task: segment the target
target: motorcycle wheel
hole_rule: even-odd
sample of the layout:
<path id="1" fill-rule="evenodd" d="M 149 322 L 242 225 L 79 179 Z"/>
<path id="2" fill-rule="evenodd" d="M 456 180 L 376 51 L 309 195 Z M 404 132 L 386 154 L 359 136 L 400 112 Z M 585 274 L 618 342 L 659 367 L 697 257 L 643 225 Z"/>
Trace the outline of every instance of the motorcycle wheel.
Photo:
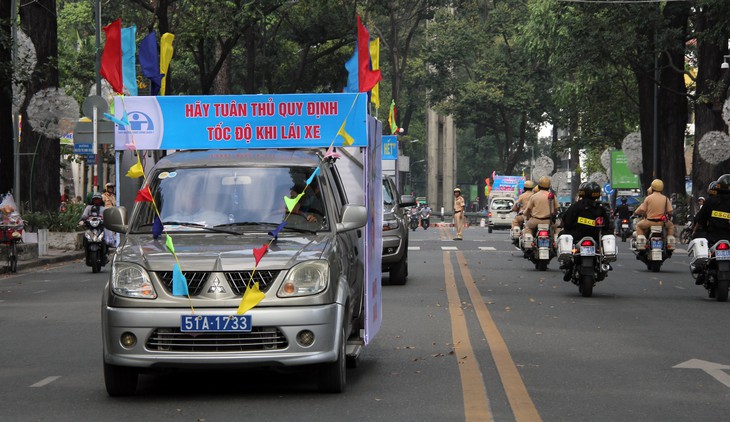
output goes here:
<path id="1" fill-rule="evenodd" d="M 623 231 L 621 236 L 622 242 L 626 242 L 626 238 L 627 238 L 625 231 L 624 233 Z"/>
<path id="2" fill-rule="evenodd" d="M 583 297 L 591 297 L 592 295 L 594 280 L 592 275 L 582 275 L 580 280 L 579 291 Z"/>
<path id="3" fill-rule="evenodd" d="M 99 256 L 99 252 L 97 251 L 94 251 L 90 252 L 90 257 L 89 257 L 93 273 L 97 273 L 100 272 L 101 268 L 101 260 Z"/>
<path id="4" fill-rule="evenodd" d="M 492 226 L 488 227 L 488 233 L 492 233 L 493 232 L 493 228 L 491 227 Z"/>
<path id="5" fill-rule="evenodd" d="M 536 267 L 538 271 L 546 271 L 548 267 L 548 261 L 544 260 L 541 260 L 536 263 Z"/>
<path id="6" fill-rule="evenodd" d="M 716 284 L 716 300 L 719 302 L 725 302 L 728 300 L 728 296 L 730 285 L 730 280 L 726 279 L 718 280 Z"/>
<path id="7" fill-rule="evenodd" d="M 15 242 L 11 242 L 9 248 L 9 268 L 11 273 L 16 273 L 17 271 L 17 247 Z"/>
<path id="8" fill-rule="evenodd" d="M 662 262 L 660 261 L 651 261 L 647 263 L 647 265 L 648 269 L 653 272 L 659 272 L 661 268 Z"/>

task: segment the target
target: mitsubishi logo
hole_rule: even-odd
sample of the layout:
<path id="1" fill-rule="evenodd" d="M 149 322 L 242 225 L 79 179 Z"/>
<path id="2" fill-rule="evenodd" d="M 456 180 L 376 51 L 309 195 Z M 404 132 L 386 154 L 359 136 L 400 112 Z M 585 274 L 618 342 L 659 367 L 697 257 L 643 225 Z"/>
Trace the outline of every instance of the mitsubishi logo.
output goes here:
<path id="1" fill-rule="evenodd" d="M 218 277 L 216 276 L 212 282 L 212 283 L 207 292 L 208 293 L 226 293 L 226 292 L 220 281 Z"/>

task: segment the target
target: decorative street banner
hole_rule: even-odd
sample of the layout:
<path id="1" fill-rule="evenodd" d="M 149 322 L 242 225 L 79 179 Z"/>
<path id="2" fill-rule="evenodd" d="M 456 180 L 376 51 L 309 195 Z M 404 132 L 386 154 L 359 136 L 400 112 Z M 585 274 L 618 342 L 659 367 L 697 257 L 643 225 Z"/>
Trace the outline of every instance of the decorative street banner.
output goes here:
<path id="1" fill-rule="evenodd" d="M 169 149 L 283 148 L 297 148 L 318 147 L 331 144 L 360 147 L 367 147 L 367 96 L 356 93 L 333 93 L 329 94 L 291 94 L 223 96 L 153 96 L 115 97 L 115 118 L 123 122 L 128 120 L 129 126 L 116 124 L 115 149 L 124 150 L 131 144 L 142 150 Z"/>
<path id="2" fill-rule="evenodd" d="M 626 157 L 624 151 L 620 150 L 613 150 L 611 153 L 611 187 L 615 189 L 636 189 L 640 188 L 638 175 L 634 174 L 629 170 Z"/>
<path id="3" fill-rule="evenodd" d="M 397 135 L 389 135 L 387 136 L 382 136 L 382 160 L 397 160 L 398 155 L 397 140 Z"/>
<path id="4" fill-rule="evenodd" d="M 521 176 L 503 176 L 495 175 L 493 184 L 492 188 L 492 192 L 496 191 L 500 191 L 513 192 L 517 189 L 521 192 L 523 190 L 525 178 Z"/>

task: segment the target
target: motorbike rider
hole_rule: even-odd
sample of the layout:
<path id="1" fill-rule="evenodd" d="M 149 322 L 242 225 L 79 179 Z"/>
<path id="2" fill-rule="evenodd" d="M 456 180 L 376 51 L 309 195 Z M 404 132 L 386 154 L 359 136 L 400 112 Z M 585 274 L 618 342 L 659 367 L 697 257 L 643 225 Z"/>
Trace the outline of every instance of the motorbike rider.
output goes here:
<path id="1" fill-rule="evenodd" d="M 716 186 L 717 195 L 709 198 L 702 207 L 696 216 L 695 225 L 695 229 L 693 235 L 694 238 L 703 237 L 708 239 L 708 245 L 714 245 L 717 241 L 725 239 L 730 239 L 730 174 L 723 174 L 716 182 Z"/>
<path id="2" fill-rule="evenodd" d="M 525 235 L 532 236 L 533 230 L 540 224 L 553 224 L 558 211 L 557 201 L 553 193 L 550 191 L 551 179 L 546 176 L 542 176 L 538 181 L 537 187 L 538 191 L 531 196 L 524 211 L 524 217 L 527 221 L 525 225 Z"/>
<path id="3" fill-rule="evenodd" d="M 513 228 L 517 227 L 521 230 L 524 223 L 525 218 L 523 214 L 528 202 L 530 198 L 534 193 L 533 192 L 535 185 L 531 180 L 524 181 L 524 186 L 523 193 L 519 195 L 511 211 L 513 212 L 517 212 L 517 214 L 513 220 L 512 225 Z"/>
<path id="4" fill-rule="evenodd" d="M 667 232 L 667 248 L 673 249 L 676 242 L 674 235 L 674 225 L 671 221 L 671 215 L 673 210 L 670 200 L 661 192 L 665 189 L 663 181 L 659 179 L 654 179 L 651 184 L 652 193 L 647 196 L 642 204 L 635 211 L 635 215 L 645 215 L 646 218 L 637 223 L 637 247 L 642 247 L 645 245 L 647 232 L 651 226 L 665 225 Z"/>
<path id="5" fill-rule="evenodd" d="M 426 204 L 425 204 L 421 207 L 420 212 L 420 216 L 421 224 L 425 231 L 428 227 L 428 222 L 430 218 L 431 212 L 431 208 Z"/>
<path id="6" fill-rule="evenodd" d="M 633 213 L 627 204 L 627 199 L 625 196 L 621 196 L 620 201 L 621 205 L 617 206 L 613 214 L 614 217 L 617 218 L 616 223 L 616 230 L 621 230 L 621 220 L 627 220 L 629 224 L 629 229 L 632 229 L 631 217 Z"/>
<path id="7" fill-rule="evenodd" d="M 102 216 L 105 208 L 103 199 L 101 193 L 94 193 L 91 200 L 91 203 L 85 207 L 81 217 L 83 219 L 79 223 L 79 225 L 83 225 L 83 223 L 90 215 L 94 210 L 98 216 Z"/>
<path id="8" fill-rule="evenodd" d="M 566 235 L 571 235 L 573 240 L 579 240 L 585 237 L 589 237 L 593 238 L 597 245 L 601 245 L 601 236 L 612 232 L 610 215 L 602 204 L 596 200 L 601 197 L 601 187 L 595 182 L 585 182 L 580 185 L 579 190 L 579 200 L 571 205 L 563 214 L 561 223 L 563 228 L 560 234 L 561 238 Z M 564 280 L 569 281 L 572 277 L 572 261 L 564 261 L 560 268 L 565 270 Z"/>

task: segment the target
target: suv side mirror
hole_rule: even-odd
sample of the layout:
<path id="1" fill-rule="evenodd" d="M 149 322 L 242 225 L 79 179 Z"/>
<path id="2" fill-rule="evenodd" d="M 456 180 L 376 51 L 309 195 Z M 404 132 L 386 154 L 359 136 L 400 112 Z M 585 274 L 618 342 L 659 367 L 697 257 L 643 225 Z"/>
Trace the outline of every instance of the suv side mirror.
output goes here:
<path id="1" fill-rule="evenodd" d="M 401 195 L 400 202 L 400 206 L 403 207 L 411 206 L 416 205 L 416 201 L 414 196 L 412 195 Z"/>
<path id="2" fill-rule="evenodd" d="M 365 206 L 359 205 L 352 205 L 348 204 L 343 206 L 342 218 L 341 222 L 336 225 L 337 232 L 344 232 L 364 227 L 367 221 L 367 210 Z"/>
<path id="3" fill-rule="evenodd" d="M 103 215 L 104 223 L 105 228 L 118 233 L 126 233 L 128 228 L 126 220 L 126 207 L 121 206 L 115 207 L 105 208 Z"/>

